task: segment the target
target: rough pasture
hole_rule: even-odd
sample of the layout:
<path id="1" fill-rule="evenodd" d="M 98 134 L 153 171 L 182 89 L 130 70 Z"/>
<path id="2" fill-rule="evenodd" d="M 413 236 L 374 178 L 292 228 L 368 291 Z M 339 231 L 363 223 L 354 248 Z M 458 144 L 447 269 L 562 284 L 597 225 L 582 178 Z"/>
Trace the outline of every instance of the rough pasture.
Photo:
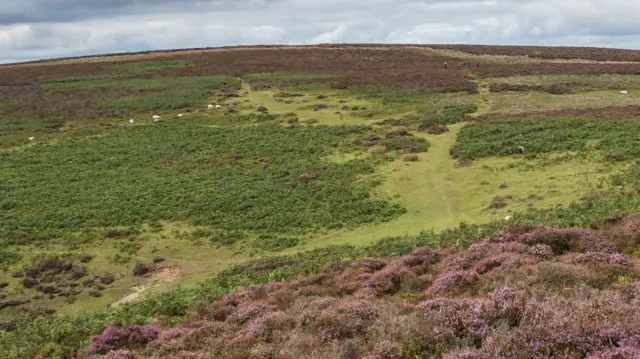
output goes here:
<path id="1" fill-rule="evenodd" d="M 162 59 L 186 61 L 195 65 L 182 68 L 168 69 L 145 73 L 141 77 L 164 76 L 241 75 L 252 73 L 275 72 L 325 74 L 339 75 L 345 85 L 365 85 L 369 84 L 405 87 L 412 90 L 434 92 L 450 92 L 471 90 L 475 86 L 465 76 L 461 69 L 443 69 L 443 62 L 453 60 L 445 57 L 426 57 L 409 49 L 397 48 L 386 48 L 364 49 L 348 47 L 342 48 L 331 48 L 316 47 L 290 49 L 284 48 L 225 51 L 198 53 L 170 54 Z M 5 86 L 14 85 L 37 84 L 46 80 L 61 78 L 112 74 L 120 62 L 90 62 L 53 65 L 55 70 L 48 66 L 22 66 L 0 67 L 0 85 Z"/>
<path id="2" fill-rule="evenodd" d="M 640 62 L 640 50 L 615 49 L 607 48 L 581 47 L 559 47 L 537 46 L 496 46 L 474 45 L 424 45 L 436 49 L 445 49 L 454 50 L 479 55 L 530 56 L 528 57 L 547 59 L 576 59 L 602 61 Z"/>
<path id="3" fill-rule="evenodd" d="M 539 111 L 523 112 L 510 114 L 506 113 L 492 114 L 491 113 L 474 117 L 476 121 L 485 121 L 501 119 L 543 118 L 548 117 L 565 117 L 576 116 L 607 119 L 636 119 L 640 118 L 640 106 L 636 106 L 630 105 L 630 106 L 595 108 L 581 108 Z"/>
<path id="4" fill-rule="evenodd" d="M 198 66 L 181 69 L 169 69 L 161 71 L 158 75 L 167 76 L 191 76 L 204 73 L 219 73 L 243 75 L 249 73 L 287 72 L 292 73 L 330 74 L 340 77 L 339 83 L 347 86 L 360 85 L 371 85 L 394 86 L 422 92 L 451 92 L 472 90 L 476 87 L 465 76 L 461 69 L 443 69 L 443 62 L 452 60 L 445 57 L 425 57 L 408 49 L 377 48 L 373 49 L 344 48 L 319 48 L 262 50 L 242 50 L 222 52 L 212 52 L 205 55 L 192 54 L 172 56 L 168 59 L 188 61 Z"/>
<path id="5" fill-rule="evenodd" d="M 599 63 L 535 63 L 519 64 L 497 63 L 485 62 L 478 68 L 471 69 L 482 77 L 505 77 L 518 76 L 541 75 L 588 75 L 611 74 L 617 74 L 640 75 L 640 63 L 615 64 Z"/>
<path id="6" fill-rule="evenodd" d="M 498 109 L 541 110 L 554 99 L 562 110 L 572 105 L 555 85 L 568 83 L 557 75 L 547 80 L 543 99 L 528 86 L 519 103 L 491 90 L 491 83 L 480 71 L 528 71 L 600 73 L 634 73 L 639 64 L 568 64 L 556 61 L 489 59 L 509 63 L 505 70 L 488 63 L 464 72 L 462 62 L 468 54 L 428 51 L 405 45 L 334 45 L 309 47 L 260 47 L 158 52 L 0 66 L 0 194 L 0 274 L 0 358 L 200 358 L 223 357 L 260 358 L 488 358 L 571 357 L 606 358 L 637 353 L 638 331 L 628 323 L 637 319 L 638 218 L 614 215 L 640 212 L 638 188 L 638 123 L 631 121 L 608 121 L 601 118 L 537 119 L 466 124 L 474 115 Z M 624 98 L 611 86 L 591 93 L 603 106 L 633 104 L 635 87 Z M 607 317 L 613 325 L 584 319 L 595 316 Z M 155 281 L 171 275 L 181 286 Z M 634 83 L 636 76 L 628 76 L 615 87 Z M 636 116 L 635 105 L 627 108 L 626 116 Z M 108 306 L 134 297 L 137 301 Z M 610 75 L 598 79 L 608 85 Z"/>

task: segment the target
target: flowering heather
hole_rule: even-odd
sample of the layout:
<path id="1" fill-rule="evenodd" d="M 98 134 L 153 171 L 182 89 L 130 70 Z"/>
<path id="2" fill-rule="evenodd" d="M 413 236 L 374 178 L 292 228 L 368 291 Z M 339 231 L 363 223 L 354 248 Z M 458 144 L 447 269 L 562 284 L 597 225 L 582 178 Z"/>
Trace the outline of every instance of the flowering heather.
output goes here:
<path id="1" fill-rule="evenodd" d="M 102 358 L 105 359 L 135 359 L 135 357 L 133 353 L 127 350 L 114 350 L 116 351 L 111 351 L 106 355 Z"/>
<path id="2" fill-rule="evenodd" d="M 239 324 L 244 324 L 253 318 L 255 318 L 277 310 L 275 306 L 268 304 L 265 302 L 250 302 L 245 305 L 239 307 L 235 313 L 230 316 L 229 320 L 235 322 Z"/>
<path id="3" fill-rule="evenodd" d="M 629 264 L 629 260 L 628 256 L 618 253 L 589 252 L 586 253 L 575 255 L 574 261 L 575 263 L 598 262 L 604 263 L 625 265 Z"/>
<path id="4" fill-rule="evenodd" d="M 102 333 L 91 338 L 91 345 L 94 352 L 100 354 L 105 354 L 111 351 L 123 348 L 147 344 L 156 338 L 160 332 L 160 329 L 154 325 L 145 325 L 141 326 L 137 325 L 133 325 L 128 327 L 118 327 L 110 324 Z"/>
<path id="5" fill-rule="evenodd" d="M 549 245 L 543 244 L 538 244 L 531 246 L 529 249 L 530 254 L 534 255 L 542 260 L 549 260 L 553 258 L 554 254 L 552 249 Z"/>
<path id="6" fill-rule="evenodd" d="M 255 286 L 225 295 L 220 301 L 200 304 L 178 325 L 161 331 L 155 326 L 109 327 L 92 339 L 91 347 L 78 353 L 78 358 L 95 358 L 98 353 L 112 359 L 147 359 L 261 358 L 293 359 L 346 358 L 387 359 L 416 358 L 473 359 L 487 358 L 506 359 L 586 358 L 591 359 L 640 358 L 640 282 L 637 277 L 640 270 L 638 258 L 618 252 L 609 236 L 617 228 L 624 228 L 627 238 L 637 238 L 640 226 L 634 226 L 635 234 L 623 223 L 602 230 L 562 229 L 540 226 L 512 225 L 508 231 L 477 242 L 465 251 L 439 251 L 426 247 L 417 249 L 407 256 L 380 259 L 370 258 L 336 265 L 312 276 L 301 277 L 289 283 L 277 283 Z"/>
<path id="7" fill-rule="evenodd" d="M 443 355 L 442 359 L 480 359 L 482 358 L 476 349 L 461 349 L 459 350 L 455 350 L 444 355 Z"/>
<path id="8" fill-rule="evenodd" d="M 618 348 L 610 349 L 592 354 L 586 357 L 586 359 L 640 359 L 640 347 L 622 347 Z"/>
<path id="9" fill-rule="evenodd" d="M 392 294 L 396 293 L 400 288 L 401 279 L 398 268 L 389 266 L 376 272 L 364 283 L 364 287 L 373 289 L 373 293 L 377 295 Z"/>
<path id="10" fill-rule="evenodd" d="M 452 292 L 466 287 L 471 285 L 478 280 L 478 274 L 472 271 L 454 271 L 446 273 L 438 278 L 432 285 L 429 289 L 432 294 L 442 295 L 448 292 Z"/>
<path id="11" fill-rule="evenodd" d="M 375 344 L 373 351 L 368 355 L 363 358 L 367 359 L 404 359 L 404 355 L 401 346 L 394 342 L 389 340 L 384 340 Z"/>

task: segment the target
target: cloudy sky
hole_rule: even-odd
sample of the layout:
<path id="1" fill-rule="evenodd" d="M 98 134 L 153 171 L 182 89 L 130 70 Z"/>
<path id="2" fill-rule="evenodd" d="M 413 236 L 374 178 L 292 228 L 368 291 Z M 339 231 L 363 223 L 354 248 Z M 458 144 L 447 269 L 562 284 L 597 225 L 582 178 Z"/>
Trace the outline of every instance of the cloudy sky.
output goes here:
<path id="1" fill-rule="evenodd" d="M 383 43 L 461 43 L 484 44 L 533 44 L 640 48 L 640 1 L 636 0 L 0 0 L 0 62 L 11 62 L 54 57 L 141 50 L 234 45 L 273 44 L 356 43 L 370 42 Z"/>

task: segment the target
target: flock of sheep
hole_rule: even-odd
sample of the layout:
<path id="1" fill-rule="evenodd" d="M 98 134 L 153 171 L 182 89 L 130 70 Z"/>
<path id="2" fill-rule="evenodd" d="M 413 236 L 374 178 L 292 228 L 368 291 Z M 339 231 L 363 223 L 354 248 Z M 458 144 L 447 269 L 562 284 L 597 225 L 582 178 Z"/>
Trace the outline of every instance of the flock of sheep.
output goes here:
<path id="1" fill-rule="evenodd" d="M 223 107 L 222 106 L 218 104 L 218 105 L 209 104 L 208 107 L 208 109 L 213 109 L 213 108 L 217 109 L 221 109 Z M 153 122 L 157 122 L 161 120 L 162 117 L 159 115 L 154 115 L 152 116 Z M 135 122 L 135 120 L 134 119 L 130 119 L 129 122 L 132 126 Z M 177 117 L 183 117 L 183 115 L 184 114 L 181 113 L 177 114 Z M 28 138 L 31 140 L 34 138 L 32 137 Z"/>
<path id="2" fill-rule="evenodd" d="M 209 109 L 213 109 L 213 108 L 217 109 L 221 109 L 223 107 L 222 106 L 218 104 L 216 105 L 210 104 L 206 107 Z M 153 122 L 157 122 L 161 120 L 162 117 L 159 115 L 153 115 L 152 118 Z M 135 122 L 135 120 L 134 119 L 130 119 L 129 122 L 132 126 Z M 29 141 L 32 141 L 36 138 L 34 137 L 33 136 L 28 138 Z M 177 114 L 177 117 L 183 117 L 183 115 L 184 114 L 181 113 Z"/>
<path id="3" fill-rule="evenodd" d="M 210 109 L 221 109 L 222 107 L 221 105 L 217 104 L 218 105 L 208 104 L 207 108 Z M 157 122 L 161 120 L 161 116 L 159 115 L 154 115 L 152 116 L 153 122 Z M 619 93 L 627 96 L 628 92 L 629 91 L 623 90 Z M 512 217 L 511 216 L 507 216 L 503 219 L 506 221 L 510 221 Z M 523 153 L 524 153 L 524 147 L 520 146 L 518 146 L 519 150 Z M 132 126 L 135 123 L 134 119 L 130 119 L 129 122 Z M 179 113 L 176 117 L 183 117 L 183 113 Z M 34 139 L 34 137 L 28 137 L 29 141 L 35 140 Z"/>

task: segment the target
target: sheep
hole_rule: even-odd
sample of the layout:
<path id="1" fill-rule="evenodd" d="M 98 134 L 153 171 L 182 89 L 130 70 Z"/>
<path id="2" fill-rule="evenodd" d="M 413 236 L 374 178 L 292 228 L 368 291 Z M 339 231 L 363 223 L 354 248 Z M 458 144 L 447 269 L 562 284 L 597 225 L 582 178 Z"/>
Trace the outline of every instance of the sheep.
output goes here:
<path id="1" fill-rule="evenodd" d="M 214 105 L 210 104 L 208 105 L 208 109 L 210 109 L 214 108 Z"/>
<path id="2" fill-rule="evenodd" d="M 220 105 L 216 105 L 216 109 L 219 109 L 223 107 Z"/>
<path id="3" fill-rule="evenodd" d="M 133 125 L 134 123 L 134 119 L 130 119 L 129 122 L 129 123 Z"/>
<path id="4" fill-rule="evenodd" d="M 525 148 L 522 146 L 518 146 L 518 149 L 522 152 L 520 153 L 524 153 L 525 152 Z"/>
<path id="5" fill-rule="evenodd" d="M 33 137 L 32 137 L 27 138 L 31 141 L 35 138 Z"/>
<path id="6" fill-rule="evenodd" d="M 505 221 L 510 221 L 512 217 L 510 216 L 506 216 L 505 219 Z"/>
<path id="7" fill-rule="evenodd" d="M 181 113 L 176 116 L 181 117 L 184 115 Z"/>
<path id="8" fill-rule="evenodd" d="M 161 118 L 161 116 L 159 115 L 153 115 L 152 117 L 154 121 L 160 120 Z"/>
<path id="9" fill-rule="evenodd" d="M 628 94 L 628 91 L 624 90 L 619 92 L 621 93 L 619 94 L 626 94 L 624 95 Z"/>

